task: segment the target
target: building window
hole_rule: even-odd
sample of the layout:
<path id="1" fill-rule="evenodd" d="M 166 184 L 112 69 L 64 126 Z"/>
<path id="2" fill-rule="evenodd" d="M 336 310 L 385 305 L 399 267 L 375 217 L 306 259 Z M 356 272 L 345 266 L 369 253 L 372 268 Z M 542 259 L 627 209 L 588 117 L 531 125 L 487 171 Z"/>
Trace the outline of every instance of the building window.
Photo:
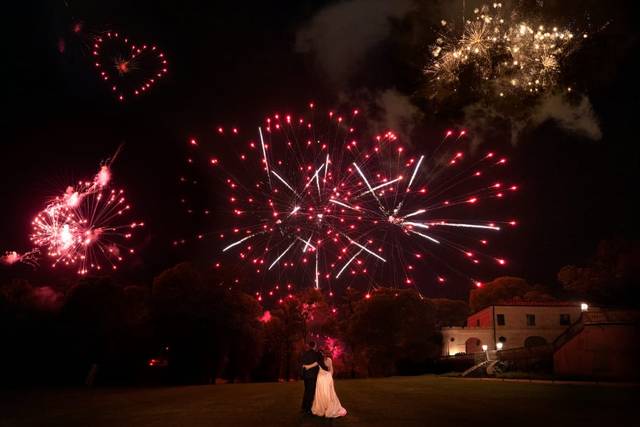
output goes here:
<path id="1" fill-rule="evenodd" d="M 498 314 L 496 315 L 497 319 L 497 325 L 502 326 L 506 325 L 505 324 L 505 315 L 503 314 Z"/>
<path id="2" fill-rule="evenodd" d="M 570 314 L 560 314 L 560 325 L 570 325 Z"/>
<path id="3" fill-rule="evenodd" d="M 498 341 L 502 343 L 506 342 L 507 338 L 506 340 L 506 337 L 502 336 L 500 336 L 498 340 Z"/>
<path id="4" fill-rule="evenodd" d="M 536 325 L 535 316 L 534 314 L 526 314 L 527 327 L 528 326 L 534 326 Z"/>
<path id="5" fill-rule="evenodd" d="M 479 327 L 480 325 L 480 319 L 476 319 L 476 327 Z"/>

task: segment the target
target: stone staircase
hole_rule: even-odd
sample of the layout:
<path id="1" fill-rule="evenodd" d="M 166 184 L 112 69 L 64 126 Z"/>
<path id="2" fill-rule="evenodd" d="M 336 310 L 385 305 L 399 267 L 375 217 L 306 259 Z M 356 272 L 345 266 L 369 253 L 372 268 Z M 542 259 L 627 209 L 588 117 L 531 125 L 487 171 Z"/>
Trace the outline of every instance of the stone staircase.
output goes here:
<path id="1" fill-rule="evenodd" d="M 465 377 L 476 372 L 481 369 L 484 368 L 487 374 L 492 375 L 495 373 L 494 367 L 498 362 L 497 352 L 495 350 L 491 351 L 486 351 L 485 353 L 486 359 L 481 361 L 475 365 L 463 372 L 461 376 Z"/>
<path id="2" fill-rule="evenodd" d="M 486 367 L 486 371 L 487 375 L 492 375 L 492 376 L 496 374 L 495 365 L 500 361 L 496 360 L 493 360 L 489 362 Z"/>
<path id="3" fill-rule="evenodd" d="M 463 372 L 461 376 L 465 377 L 475 372 L 485 366 L 489 364 L 490 362 L 489 360 L 485 360 L 475 365 Z"/>
<path id="4" fill-rule="evenodd" d="M 554 351 L 561 347 L 574 337 L 578 335 L 584 329 L 585 321 L 585 317 L 583 313 L 579 319 L 553 341 L 553 347 Z"/>

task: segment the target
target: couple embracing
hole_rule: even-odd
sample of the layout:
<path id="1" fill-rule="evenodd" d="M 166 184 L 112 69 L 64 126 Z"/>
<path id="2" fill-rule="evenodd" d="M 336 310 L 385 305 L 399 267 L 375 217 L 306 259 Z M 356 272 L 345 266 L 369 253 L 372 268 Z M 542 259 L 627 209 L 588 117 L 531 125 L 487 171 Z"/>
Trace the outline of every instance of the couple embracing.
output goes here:
<path id="1" fill-rule="evenodd" d="M 301 362 L 302 366 L 302 375 L 304 382 L 304 392 L 302 404 L 302 410 L 305 414 L 331 418 L 335 418 L 345 416 L 347 412 L 341 405 L 334 388 L 332 359 L 329 356 L 329 352 L 322 353 L 316 349 L 316 342 L 309 342 L 307 350 L 303 353 Z"/>

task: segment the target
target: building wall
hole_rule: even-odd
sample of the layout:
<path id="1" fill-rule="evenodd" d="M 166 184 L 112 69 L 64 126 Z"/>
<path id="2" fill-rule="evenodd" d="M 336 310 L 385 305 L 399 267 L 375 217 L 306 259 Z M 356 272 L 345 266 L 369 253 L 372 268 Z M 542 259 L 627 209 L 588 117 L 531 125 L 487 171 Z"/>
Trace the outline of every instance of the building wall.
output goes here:
<path id="1" fill-rule="evenodd" d="M 492 317 L 492 307 L 488 307 L 468 317 L 467 322 L 467 327 L 473 328 L 475 327 L 488 328 L 493 326 Z"/>
<path id="2" fill-rule="evenodd" d="M 496 318 L 498 314 L 504 314 L 505 318 L 505 326 L 495 326 L 499 328 L 526 329 L 566 329 L 567 325 L 560 325 L 560 314 L 570 314 L 570 324 L 576 322 L 579 318 L 581 314 L 581 310 L 579 306 L 495 306 Z M 535 314 L 536 326 L 527 326 L 527 314 Z"/>
<path id="3" fill-rule="evenodd" d="M 636 325 L 617 325 L 613 324 L 597 325 L 591 325 L 587 324 L 581 332 L 556 351 L 554 355 L 554 371 L 556 375 L 579 377 L 588 377 L 611 380 L 620 379 L 628 381 L 640 379 L 639 368 L 637 364 L 637 356 L 640 349 L 640 333 Z"/>
<path id="4" fill-rule="evenodd" d="M 579 319 L 581 312 L 580 307 L 568 306 L 495 306 L 495 330 L 496 340 L 500 342 L 500 337 L 504 337 L 503 347 L 504 349 L 524 347 L 528 337 L 541 337 L 548 343 L 553 341 L 568 328 L 568 326 Z M 569 325 L 563 325 L 560 322 L 560 314 L 569 314 Z M 535 315 L 535 325 L 532 326 L 527 324 L 527 314 Z M 498 325 L 497 320 L 498 314 L 504 315 L 505 325 Z"/>
<path id="5" fill-rule="evenodd" d="M 449 327 L 445 328 L 441 328 L 441 332 L 443 337 L 443 345 L 442 354 L 445 356 L 454 355 L 458 353 L 467 353 L 467 344 L 469 340 L 479 340 L 481 344 L 472 346 L 475 347 L 480 347 L 477 351 L 481 351 L 481 346 L 484 344 L 490 346 L 493 341 L 493 328 L 477 328 L 455 327 Z"/>
<path id="6" fill-rule="evenodd" d="M 470 338 L 477 338 L 491 350 L 496 350 L 496 342 L 503 342 L 503 349 L 507 349 L 523 347 L 534 340 L 539 343 L 552 342 L 570 326 L 568 325 L 560 325 L 560 314 L 569 314 L 569 324 L 576 322 L 580 318 L 581 310 L 579 306 L 535 306 L 513 306 L 506 305 L 488 307 L 468 317 L 466 328 L 443 328 L 443 355 L 452 355 L 465 352 L 469 347 L 464 344 Z M 535 315 L 535 325 L 527 325 L 527 314 Z M 499 314 L 504 315 L 505 325 L 498 325 L 497 318 Z"/>

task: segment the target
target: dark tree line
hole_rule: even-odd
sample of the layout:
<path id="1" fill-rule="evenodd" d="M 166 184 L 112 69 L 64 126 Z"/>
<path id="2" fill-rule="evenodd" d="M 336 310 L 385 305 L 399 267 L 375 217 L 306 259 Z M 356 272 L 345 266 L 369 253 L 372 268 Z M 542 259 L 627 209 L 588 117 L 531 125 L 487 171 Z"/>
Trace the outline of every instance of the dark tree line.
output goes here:
<path id="1" fill-rule="evenodd" d="M 23 279 L 0 283 L 0 376 L 3 384 L 81 384 L 86 382 L 99 384 L 192 383 L 212 383 L 218 381 L 287 381 L 300 376 L 299 356 L 307 340 L 315 340 L 332 353 L 337 374 L 346 377 L 380 376 L 423 373 L 441 353 L 439 327 L 464 325 L 468 314 L 493 304 L 511 301 L 585 300 L 592 304 L 637 306 L 638 248 L 617 242 L 603 242 L 591 261 L 583 266 L 566 266 L 559 271 L 557 283 L 549 286 L 533 285 L 518 277 L 500 277 L 471 292 L 468 301 L 425 298 L 413 290 L 376 289 L 368 292 L 369 297 L 357 289 L 347 288 L 334 297 L 310 288 L 283 298 L 281 302 L 265 307 L 253 296 L 238 289 L 214 271 L 187 263 L 179 264 L 162 272 L 149 284 L 122 284 L 108 277 L 86 277 L 63 291 L 47 286 L 35 286 Z"/>
<path id="2" fill-rule="evenodd" d="M 516 277 L 499 277 L 470 292 L 469 301 L 470 310 L 474 312 L 493 304 L 514 301 L 531 301 L 540 302 L 556 300 L 569 301 L 584 301 L 592 305 L 632 308 L 638 308 L 640 304 L 640 244 L 618 239 L 601 241 L 593 255 L 584 265 L 567 265 L 561 268 L 557 275 L 557 282 L 549 285 L 531 284 L 524 279 Z"/>
<path id="3" fill-rule="evenodd" d="M 381 290 L 372 292 L 369 300 L 357 291 L 349 290 L 341 297 L 331 297 L 314 289 L 302 290 L 265 309 L 253 296 L 229 286 L 211 271 L 183 262 L 159 274 L 150 285 L 122 285 L 107 277 L 84 278 L 63 293 L 47 287 L 36 287 L 24 281 L 13 281 L 0 285 L 0 331 L 3 337 L 3 350 L 0 354 L 0 374 L 5 384 L 41 383 L 46 384 L 142 384 L 151 381 L 166 383 L 212 383 L 218 381 L 284 381 L 298 378 L 300 374 L 299 355 L 307 340 L 315 340 L 333 354 L 340 374 L 344 376 L 374 376 L 404 373 L 439 355 L 438 307 L 442 307 L 447 316 L 460 317 L 450 306 L 461 304 L 445 300 L 425 300 L 412 290 L 395 291 Z"/>

